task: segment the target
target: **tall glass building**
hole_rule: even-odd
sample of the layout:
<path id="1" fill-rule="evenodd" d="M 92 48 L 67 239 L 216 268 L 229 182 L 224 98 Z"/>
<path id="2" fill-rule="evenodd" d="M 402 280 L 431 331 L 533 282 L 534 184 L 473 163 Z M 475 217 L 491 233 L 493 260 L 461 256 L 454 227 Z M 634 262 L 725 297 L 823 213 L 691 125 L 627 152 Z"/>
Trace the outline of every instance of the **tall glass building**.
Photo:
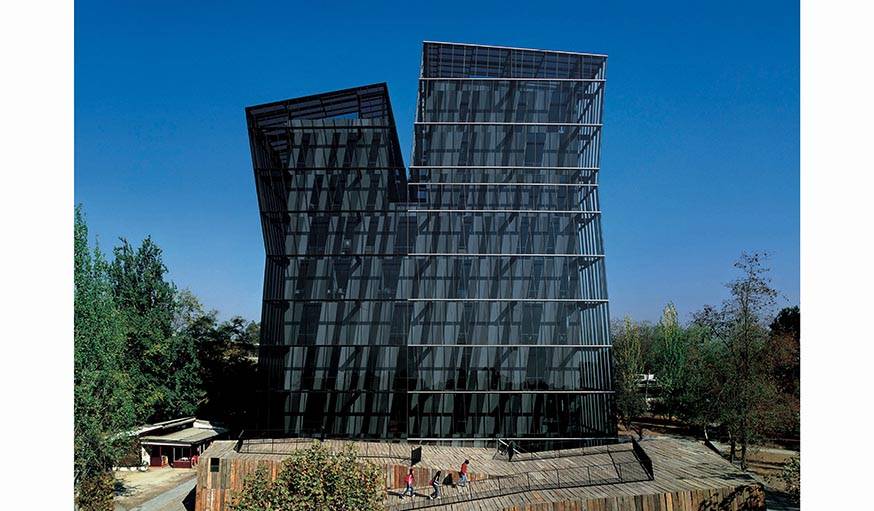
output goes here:
<path id="1" fill-rule="evenodd" d="M 261 426 L 277 434 L 483 443 L 499 438 L 535 443 L 615 437 L 608 307 L 598 196 L 598 180 L 606 56 L 589 54 L 428 42 L 424 44 L 411 166 L 404 168 L 386 86 L 379 84 L 247 108 L 247 116 L 267 255 L 259 367 L 264 382 Z"/>

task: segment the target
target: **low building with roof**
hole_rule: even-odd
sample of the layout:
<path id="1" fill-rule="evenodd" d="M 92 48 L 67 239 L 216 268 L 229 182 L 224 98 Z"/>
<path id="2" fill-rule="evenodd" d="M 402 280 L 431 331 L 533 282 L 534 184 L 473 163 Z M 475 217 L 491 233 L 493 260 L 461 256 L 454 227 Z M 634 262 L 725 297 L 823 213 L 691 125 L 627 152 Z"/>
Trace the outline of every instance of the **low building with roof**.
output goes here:
<path id="1" fill-rule="evenodd" d="M 195 464 L 198 457 L 213 441 L 222 437 L 227 433 L 226 429 L 195 417 L 186 417 L 143 426 L 136 433 L 143 453 L 144 459 L 148 459 L 148 466 L 154 467 L 170 466 L 176 468 L 190 468 Z"/>

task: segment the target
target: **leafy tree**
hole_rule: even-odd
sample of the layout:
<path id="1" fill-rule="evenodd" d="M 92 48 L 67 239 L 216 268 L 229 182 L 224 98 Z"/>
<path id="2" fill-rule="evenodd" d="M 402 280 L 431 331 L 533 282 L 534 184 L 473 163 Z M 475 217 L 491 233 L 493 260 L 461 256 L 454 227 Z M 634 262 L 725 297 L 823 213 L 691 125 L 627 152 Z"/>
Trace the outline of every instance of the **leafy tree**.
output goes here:
<path id="1" fill-rule="evenodd" d="M 257 351 L 260 335 L 259 324 L 236 316 L 219 324 L 215 332 L 216 342 L 209 346 L 202 346 L 201 355 L 205 367 L 203 379 L 206 383 L 207 399 L 203 410 L 208 416 L 220 417 L 235 429 L 251 427 L 254 399 L 256 394 L 257 374 Z M 213 354 L 208 354 L 209 349 L 213 350 Z M 212 361 L 212 366 L 206 366 Z"/>
<path id="2" fill-rule="evenodd" d="M 728 329 L 728 355 L 731 366 L 732 378 L 726 406 L 728 424 L 736 432 L 741 448 L 740 462 L 743 469 L 747 468 L 746 458 L 749 445 L 764 431 L 773 426 L 774 417 L 772 405 L 777 401 L 777 390 L 770 372 L 768 352 L 768 330 L 764 325 L 766 316 L 771 312 L 777 293 L 770 285 L 769 270 L 764 264 L 768 255 L 759 253 L 745 254 L 733 265 L 742 273 L 741 277 L 727 284 L 732 296 L 724 305 Z"/>
<path id="3" fill-rule="evenodd" d="M 614 336 L 613 347 L 615 375 L 616 409 L 619 420 L 628 428 L 631 424 L 631 420 L 646 411 L 646 404 L 644 396 L 640 389 L 640 376 L 643 372 L 644 366 L 641 348 L 641 328 L 627 316 L 622 326 L 613 330 L 617 332 Z"/>
<path id="4" fill-rule="evenodd" d="M 121 245 L 114 249 L 114 259 L 110 267 L 110 275 L 116 300 L 123 315 L 127 342 L 127 355 L 131 378 L 136 382 L 137 401 L 140 406 L 139 420 L 144 421 L 157 421 L 194 413 L 202 396 L 199 390 L 199 366 L 194 339 L 185 332 L 174 331 L 174 324 L 178 324 L 177 311 L 180 305 L 176 297 L 177 292 L 174 284 L 165 279 L 167 269 L 163 262 L 161 250 L 148 236 L 136 250 L 127 240 L 121 239 Z"/>
<path id="5" fill-rule="evenodd" d="M 310 448 L 296 451 L 285 460 L 275 480 L 270 482 L 268 470 L 262 466 L 252 475 L 245 479 L 243 488 L 231 506 L 232 511 L 296 511 L 328 509 L 341 511 L 359 510 L 363 511 L 382 509 L 381 470 L 370 462 L 360 462 L 354 447 L 350 443 L 341 453 L 333 453 L 320 443 L 315 441 Z"/>
<path id="6" fill-rule="evenodd" d="M 687 342 L 687 367 L 678 406 L 678 415 L 688 423 L 700 427 L 705 437 L 709 439 L 708 428 L 720 420 L 722 399 L 725 388 L 722 367 L 723 353 L 722 346 L 713 340 L 712 331 L 703 318 L 694 317 L 692 324 L 685 329 Z"/>
<path id="7" fill-rule="evenodd" d="M 133 383 L 125 370 L 125 330 L 122 316 L 115 303 L 106 260 L 98 248 L 90 249 L 88 242 L 88 229 L 81 206 L 75 209 L 74 238 L 74 477 L 77 487 L 77 504 L 82 511 L 112 510 L 113 483 L 112 468 L 121 453 L 125 452 L 130 440 L 127 434 L 135 424 L 135 412 L 133 396 Z"/>
<path id="8" fill-rule="evenodd" d="M 770 325 L 769 347 L 768 352 L 771 360 L 773 377 L 781 395 L 780 401 L 787 404 L 785 425 L 782 434 L 798 435 L 800 431 L 800 311 L 799 306 L 783 308 Z"/>
<path id="9" fill-rule="evenodd" d="M 180 334 L 192 338 L 199 371 L 198 379 L 202 393 L 198 405 L 198 416 L 220 421 L 235 430 L 251 427 L 250 415 L 255 391 L 258 341 L 260 334 L 258 324 L 236 316 L 225 322 L 218 322 L 216 311 L 205 311 L 197 298 L 188 289 L 177 292 L 177 314 L 173 327 Z"/>
<path id="10" fill-rule="evenodd" d="M 745 254 L 733 265 L 742 273 L 739 278 L 727 284 L 731 297 L 718 309 L 709 306 L 695 315 L 694 323 L 700 327 L 713 345 L 716 357 L 710 369 L 715 376 L 713 396 L 718 406 L 718 418 L 729 434 L 730 450 L 729 459 L 734 461 L 739 444 L 741 468 L 746 469 L 748 447 L 784 419 L 783 405 L 778 398 L 779 394 L 772 372 L 772 359 L 770 355 L 769 334 L 765 320 L 771 312 L 777 293 L 771 286 L 767 267 L 763 266 L 768 256 L 759 253 Z"/>
<path id="11" fill-rule="evenodd" d="M 663 309 L 663 315 L 655 329 L 655 338 L 653 342 L 653 367 L 660 390 L 663 411 L 670 416 L 677 416 L 681 414 L 681 407 L 688 369 L 687 363 L 688 353 L 688 345 L 684 329 L 679 325 L 677 309 L 670 303 Z"/>

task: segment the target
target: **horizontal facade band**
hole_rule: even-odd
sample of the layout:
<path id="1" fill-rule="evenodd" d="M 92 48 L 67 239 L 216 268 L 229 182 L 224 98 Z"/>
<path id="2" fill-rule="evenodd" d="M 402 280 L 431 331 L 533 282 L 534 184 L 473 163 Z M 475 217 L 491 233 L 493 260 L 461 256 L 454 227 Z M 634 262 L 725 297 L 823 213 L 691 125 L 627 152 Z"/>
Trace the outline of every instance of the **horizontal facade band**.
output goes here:
<path id="1" fill-rule="evenodd" d="M 324 253 L 312 254 L 302 253 L 276 254 L 267 254 L 267 257 L 276 259 L 287 258 L 318 258 L 341 257 L 451 257 L 557 257 L 580 258 L 604 258 L 604 254 L 546 254 L 528 253 L 524 254 L 516 253 L 411 253 L 404 252 L 392 253 L 375 253 L 346 252 L 342 253 Z"/>
<path id="2" fill-rule="evenodd" d="M 565 170 L 575 171 L 579 170 L 590 171 L 599 171 L 600 167 L 587 166 L 589 167 L 569 166 L 558 167 L 554 166 L 547 167 L 541 166 L 525 166 L 521 165 L 515 166 L 472 165 L 410 165 L 409 169 L 450 170 Z M 275 172 L 298 171 L 342 171 L 346 170 L 375 171 L 393 171 L 398 172 L 406 170 L 401 166 L 316 166 L 294 167 L 260 167 L 254 168 L 255 172 Z M 409 184 L 415 184 L 414 181 Z"/>
<path id="3" fill-rule="evenodd" d="M 587 348 L 597 349 L 612 348 L 613 346 L 609 344 L 586 345 L 570 344 L 407 344 L 406 347 L 415 348 L 438 347 L 471 348 L 511 348 L 524 347 L 528 348 L 532 347 L 555 348 Z"/>
<path id="4" fill-rule="evenodd" d="M 598 128 L 602 127 L 602 123 L 566 123 L 544 122 L 539 123 L 535 122 L 512 122 L 490 121 L 415 121 L 414 125 L 473 125 L 496 126 L 553 126 L 558 127 L 565 126 L 588 127 Z"/>
<path id="5" fill-rule="evenodd" d="M 539 254 L 497 253 L 419 253 L 411 253 L 406 254 L 411 257 L 426 256 L 435 256 L 470 257 L 572 257 L 595 258 L 603 258 L 604 254 Z"/>
<path id="6" fill-rule="evenodd" d="M 512 186 L 523 187 L 541 186 L 548 187 L 590 187 L 594 188 L 598 187 L 598 183 L 534 183 L 516 182 L 504 183 L 482 182 L 470 183 L 472 182 L 412 182 L 408 185 L 412 187 L 419 186 L 471 186 L 502 187 Z"/>
<path id="7" fill-rule="evenodd" d="M 403 166 L 338 166 L 317 166 L 295 167 L 256 167 L 254 172 L 275 172 L 298 171 L 347 171 L 351 170 L 370 171 L 388 171 L 401 172 L 406 170 Z"/>
<path id="8" fill-rule="evenodd" d="M 576 395 L 597 394 L 614 394 L 616 391 L 608 390 L 407 390 L 406 393 L 411 394 L 572 394 Z"/>
<path id="9" fill-rule="evenodd" d="M 406 300 L 415 302 L 422 301 L 447 302 L 511 302 L 534 303 L 554 302 L 557 303 L 608 303 L 608 299 L 571 299 L 555 298 L 551 299 L 545 298 L 429 298 L 413 297 Z"/>
<path id="10" fill-rule="evenodd" d="M 420 81 L 474 81 L 497 82 L 578 82 L 601 83 L 606 82 L 606 79 L 592 78 L 512 78 L 490 77 L 419 77 Z"/>
<path id="11" fill-rule="evenodd" d="M 299 130 L 303 129 L 312 130 L 326 130 L 349 129 L 355 130 L 360 129 L 395 129 L 394 125 L 374 125 L 364 124 L 356 125 L 342 124 L 338 125 L 330 124 L 317 124 L 301 125 L 296 125 L 259 126 L 254 129 L 260 132 L 283 130 Z M 329 120 L 321 120 L 317 119 L 312 122 L 329 122 Z"/>
<path id="12" fill-rule="evenodd" d="M 566 210 L 510 209 L 423 209 L 419 208 L 413 209 L 408 208 L 388 209 L 372 209 L 338 210 L 319 208 L 314 208 L 303 210 L 271 209 L 261 209 L 261 214 L 304 214 L 308 213 L 317 214 L 325 216 L 342 214 L 357 213 L 365 213 L 369 214 L 382 213 L 404 214 L 409 213 L 520 213 L 545 214 L 574 214 L 601 215 L 601 210 Z"/>
<path id="13" fill-rule="evenodd" d="M 552 302 L 559 303 L 591 303 L 595 304 L 608 303 L 608 299 L 548 299 L 544 298 L 540 299 L 528 298 L 424 298 L 420 297 L 410 298 L 382 298 L 375 297 L 371 298 L 284 298 L 280 299 L 272 298 L 264 298 L 264 302 L 274 302 L 278 303 L 291 302 L 402 302 L 406 301 L 415 302 L 505 302 L 536 303 Z"/>
<path id="14" fill-rule="evenodd" d="M 437 391 L 429 391 L 398 389 L 368 389 L 364 388 L 346 389 L 334 389 L 330 388 L 316 389 L 277 389 L 257 389 L 256 392 L 263 394 L 303 394 L 316 393 L 355 394 L 361 395 L 366 394 L 398 395 L 409 394 L 492 394 L 496 395 L 507 394 L 525 395 L 536 394 L 577 395 L 605 395 L 614 394 L 614 391 L 555 390 L 551 391 L 545 390 L 496 390 L 474 391 L 455 390 Z M 293 412 L 291 415 L 300 415 Z"/>
<path id="15" fill-rule="evenodd" d="M 513 209 L 408 209 L 407 212 L 418 213 L 422 212 L 427 213 L 453 212 L 466 213 L 534 213 L 541 214 L 545 213 L 554 214 L 584 214 L 601 215 L 601 210 L 557 210 Z"/>
<path id="16" fill-rule="evenodd" d="M 586 170 L 597 171 L 601 167 L 593 166 L 548 166 L 513 166 L 467 165 L 410 165 L 410 169 L 434 169 L 438 170 L 445 169 L 495 169 L 518 170 L 525 170 L 529 169 L 536 170 Z"/>

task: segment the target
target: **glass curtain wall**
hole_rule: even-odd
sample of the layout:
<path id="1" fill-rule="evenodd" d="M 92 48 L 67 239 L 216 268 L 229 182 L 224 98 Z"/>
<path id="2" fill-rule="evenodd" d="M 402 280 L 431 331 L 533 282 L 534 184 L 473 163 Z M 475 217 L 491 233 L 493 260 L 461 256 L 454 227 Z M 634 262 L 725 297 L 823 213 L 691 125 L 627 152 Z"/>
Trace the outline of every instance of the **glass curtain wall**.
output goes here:
<path id="1" fill-rule="evenodd" d="M 421 72 L 409 196 L 417 201 L 409 209 L 416 221 L 409 234 L 416 239 L 406 267 L 411 283 L 412 322 L 408 342 L 409 432 L 410 439 L 476 441 L 499 438 L 530 441 L 614 437 L 609 320 L 598 194 L 598 177 L 606 57 L 594 55 L 425 42 Z"/>
<path id="2" fill-rule="evenodd" d="M 408 186 L 386 86 L 380 84 L 248 108 L 247 116 L 266 250 L 266 261 L 259 368 L 264 390 L 258 427 L 267 435 L 392 438 L 406 436 L 405 382 L 397 378 L 405 371 L 404 351 L 409 304 L 399 282 L 402 260 L 407 253 L 405 199 Z"/>
<path id="3" fill-rule="evenodd" d="M 488 443 L 498 438 L 532 442 L 615 437 L 608 307 L 598 192 L 598 179 L 606 57 L 597 55 L 425 42 L 419 86 L 412 165 L 405 170 L 385 83 L 247 108 L 247 116 L 266 253 L 259 371 L 262 382 L 259 429 L 272 436 L 315 436 Z"/>

